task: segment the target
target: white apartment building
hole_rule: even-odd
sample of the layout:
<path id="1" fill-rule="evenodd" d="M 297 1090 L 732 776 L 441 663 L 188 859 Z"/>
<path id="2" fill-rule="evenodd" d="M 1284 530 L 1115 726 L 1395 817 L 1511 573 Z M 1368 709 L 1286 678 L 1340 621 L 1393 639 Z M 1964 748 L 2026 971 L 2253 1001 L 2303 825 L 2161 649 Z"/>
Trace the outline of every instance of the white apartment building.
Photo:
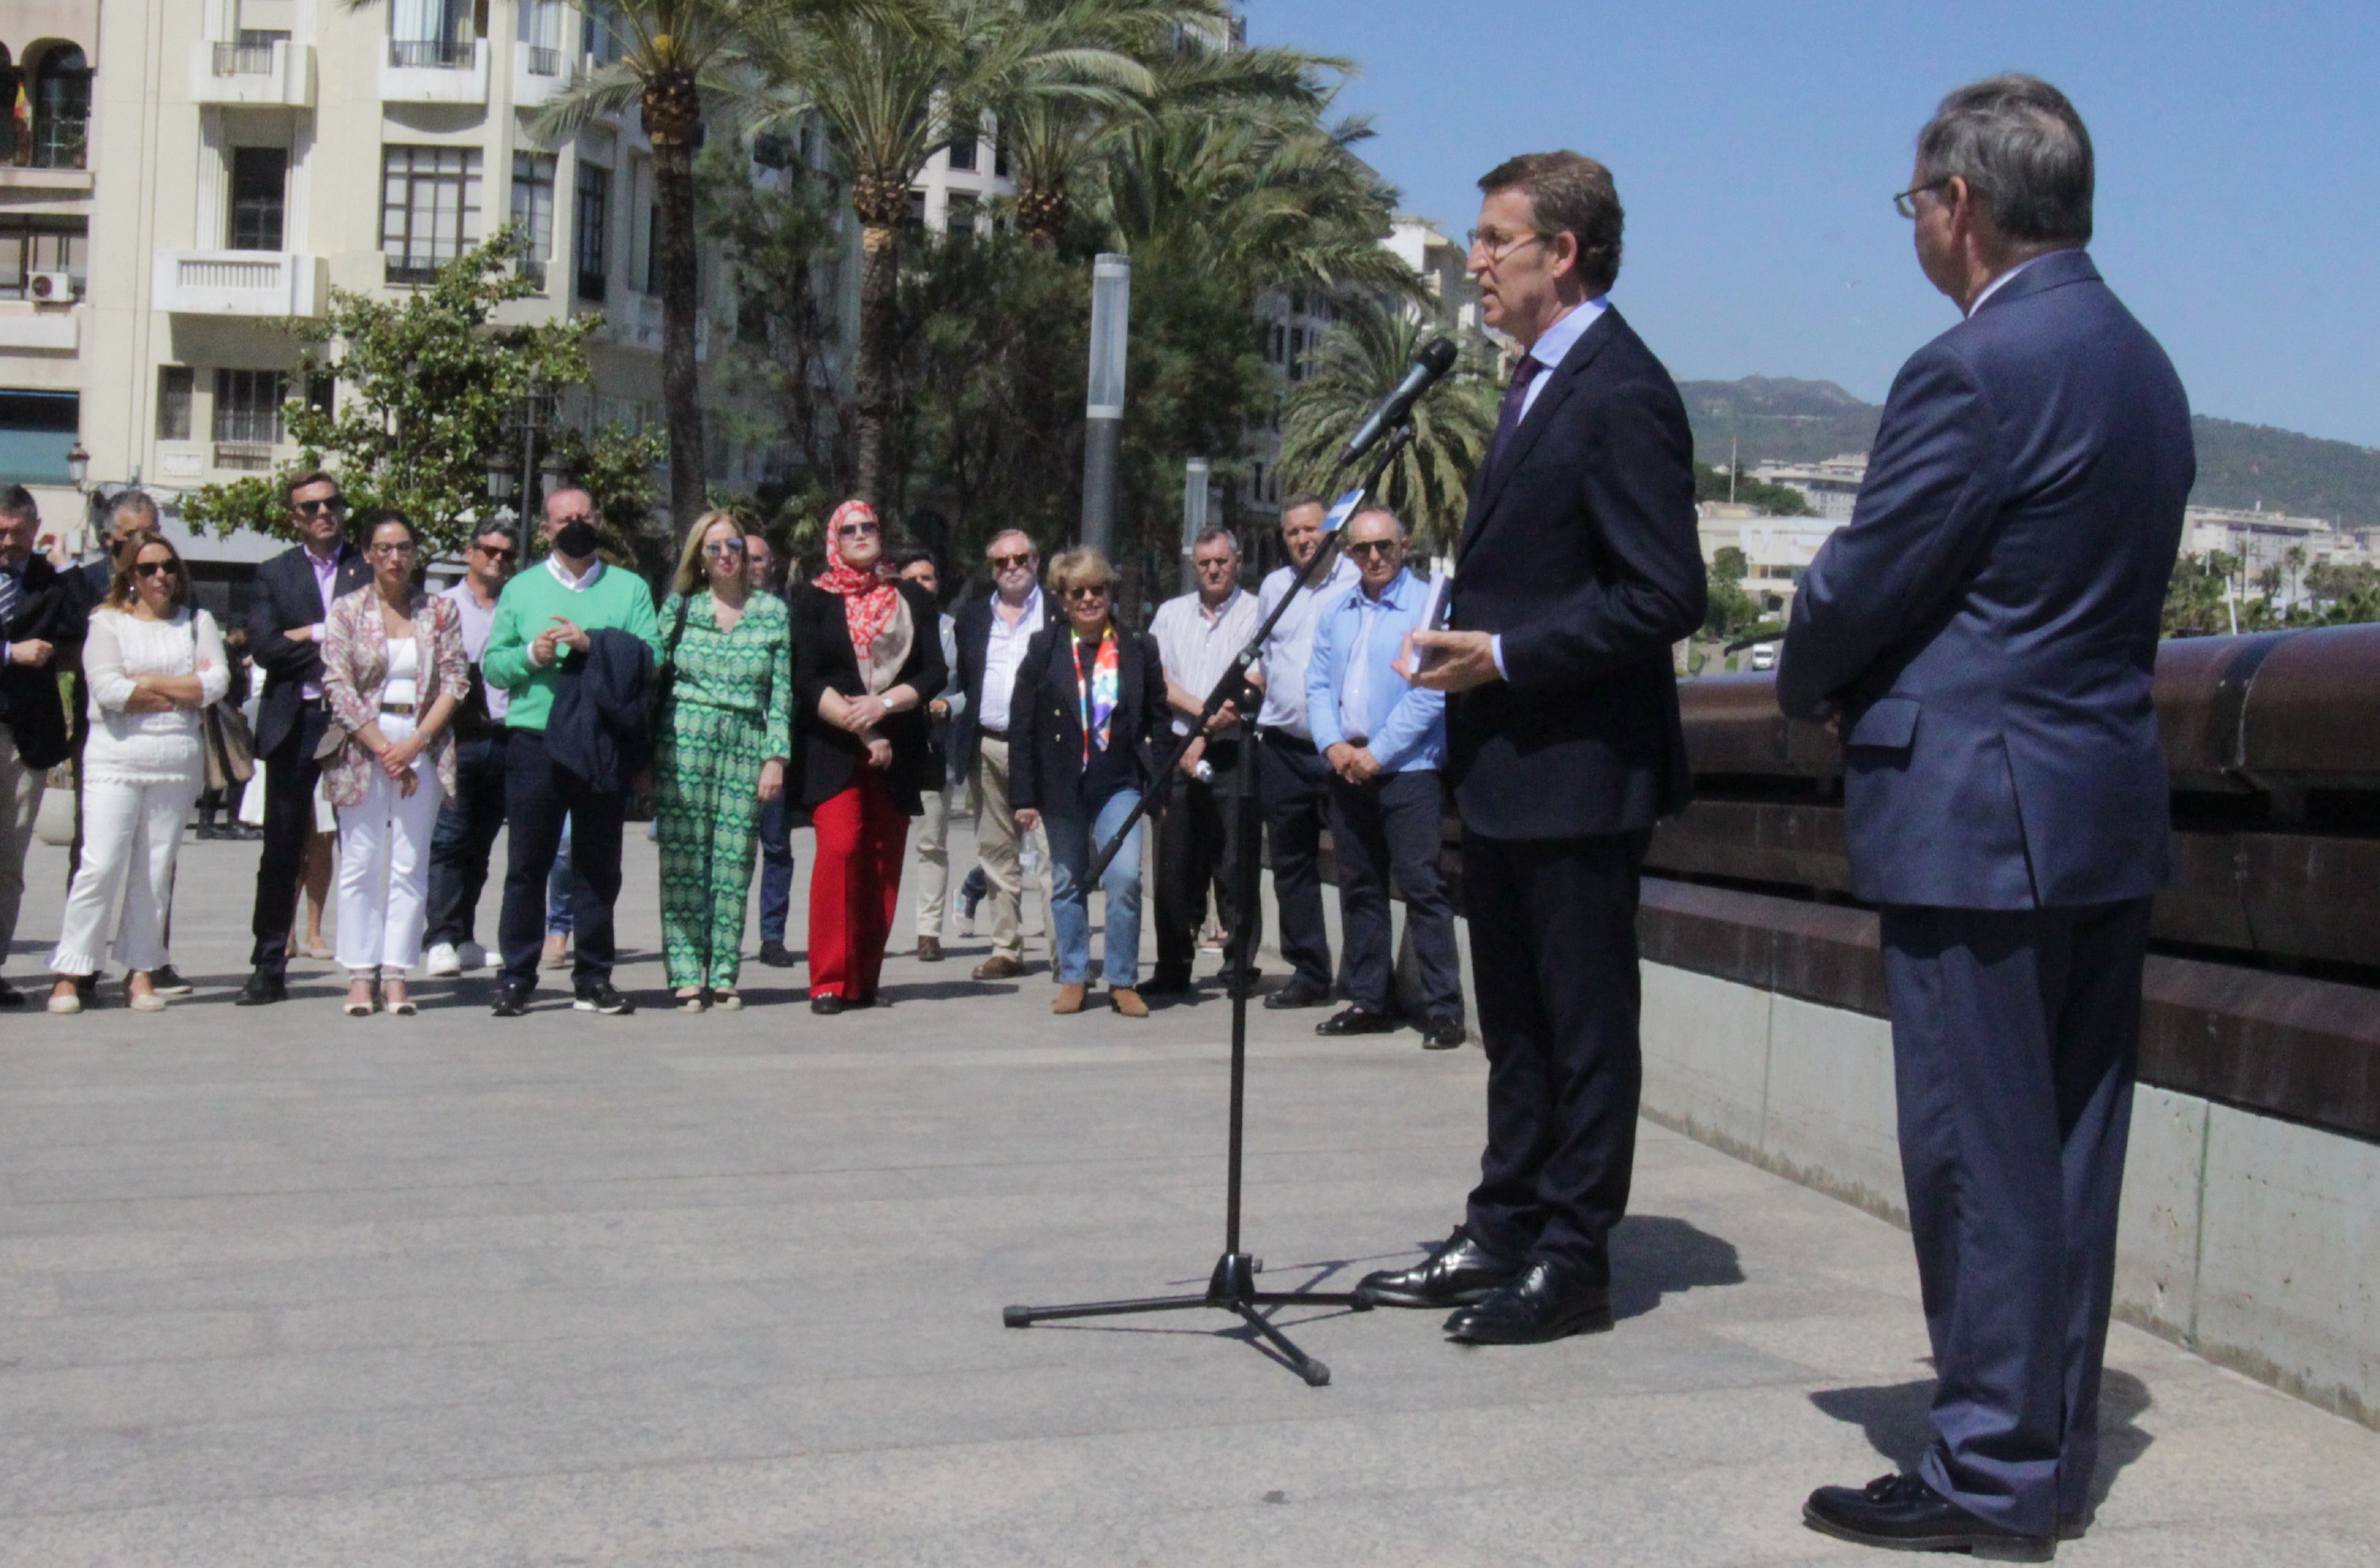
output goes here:
<path id="1" fill-rule="evenodd" d="M 1849 520 L 1867 468 L 1866 454 L 1852 453 L 1814 463 L 1762 463 L 1747 470 L 1750 477 L 1765 481 L 1782 484 L 1798 491 L 1816 516 L 1838 522 Z"/>
<path id="2" fill-rule="evenodd" d="M 2301 551 L 2304 564 L 2362 565 L 2373 559 L 2362 535 L 2341 531 L 2328 520 L 2265 511 L 2260 507 L 2244 510 L 2193 506 L 2186 509 L 2183 553 L 2198 554 L 2217 551 L 2245 561 L 2251 573 L 2266 566 L 2285 565 L 2291 551 Z"/>
<path id="3" fill-rule="evenodd" d="M 328 0 L 85 0 L 97 20 L 85 199 L 90 235 L 79 320 L 79 427 L 94 490 L 138 483 L 156 493 L 172 517 L 180 493 L 292 458 L 280 419 L 298 350 L 273 319 L 321 315 L 335 287 L 393 299 L 431 278 L 438 266 L 514 221 L 530 231 L 540 297 L 506 308 L 516 320 L 601 310 L 590 383 L 565 394 L 564 418 L 638 425 L 660 417 L 661 303 L 654 291 L 651 152 L 633 111 L 552 146 L 529 133 L 536 111 L 614 47 L 581 6 L 558 0 L 388 0 L 358 9 Z M 14 359 L 0 361 L 0 386 L 25 381 Z M 263 541 L 232 542 L 231 558 L 253 558 Z M 226 553 L 212 541 L 192 541 L 200 554 Z"/>
<path id="4" fill-rule="evenodd" d="M 22 482 L 33 490 L 51 528 L 79 524 L 81 512 L 69 465 L 78 439 L 89 348 L 89 311 L 83 301 L 89 267 L 93 181 L 89 144 L 91 94 L 99 37 L 100 0 L 8 0 L 0 6 L 0 482 Z"/>

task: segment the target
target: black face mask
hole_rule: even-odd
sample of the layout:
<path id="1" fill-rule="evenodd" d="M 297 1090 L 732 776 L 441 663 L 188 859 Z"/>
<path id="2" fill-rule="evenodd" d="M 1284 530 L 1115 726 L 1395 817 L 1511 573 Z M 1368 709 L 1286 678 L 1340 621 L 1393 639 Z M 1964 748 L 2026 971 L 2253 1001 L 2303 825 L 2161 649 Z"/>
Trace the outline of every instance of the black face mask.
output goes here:
<path id="1" fill-rule="evenodd" d="M 582 559 L 595 553 L 599 543 L 599 535 L 593 524 L 582 518 L 574 520 L 558 530 L 552 540 L 553 548 L 562 554 Z"/>

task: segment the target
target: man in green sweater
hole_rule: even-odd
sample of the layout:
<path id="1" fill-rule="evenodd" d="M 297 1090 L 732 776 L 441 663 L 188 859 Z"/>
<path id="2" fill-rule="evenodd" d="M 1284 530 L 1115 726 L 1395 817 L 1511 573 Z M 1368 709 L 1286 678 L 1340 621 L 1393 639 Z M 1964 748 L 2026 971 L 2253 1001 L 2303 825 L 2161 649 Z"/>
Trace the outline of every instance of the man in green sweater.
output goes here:
<path id="1" fill-rule="evenodd" d="M 508 693 L 505 780 L 509 853 L 499 930 L 503 962 L 496 1016 L 518 1016 L 528 1009 L 542 946 L 546 883 L 568 821 L 573 865 L 589 892 L 576 918 L 575 1008 L 614 1015 L 634 1012 L 633 1003 L 613 988 L 613 906 L 620 886 L 625 800 L 617 790 L 600 790 L 548 756 L 545 732 L 557 690 L 578 678 L 593 631 L 611 627 L 639 637 L 661 657 L 659 624 L 650 589 L 635 573 L 608 567 L 597 555 L 599 513 L 589 492 L 567 486 L 547 496 L 540 533 L 552 548 L 544 562 L 516 574 L 499 598 L 482 662 L 485 682 Z"/>

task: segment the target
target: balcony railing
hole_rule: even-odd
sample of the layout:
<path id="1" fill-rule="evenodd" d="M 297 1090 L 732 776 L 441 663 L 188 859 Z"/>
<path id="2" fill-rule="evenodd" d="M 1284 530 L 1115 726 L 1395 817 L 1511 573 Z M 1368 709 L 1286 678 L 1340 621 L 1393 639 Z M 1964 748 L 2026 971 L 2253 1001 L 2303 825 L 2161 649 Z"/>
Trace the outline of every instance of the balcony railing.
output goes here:
<path id="1" fill-rule="evenodd" d="M 320 313 L 324 296 L 322 258 L 287 252 L 225 250 L 161 250 L 156 253 L 152 281 L 153 307 L 181 314 L 246 317 L 313 317 Z"/>
<path id="2" fill-rule="evenodd" d="M 274 50 L 271 44 L 251 45 L 230 43 L 217 43 L 212 45 L 212 74 L 219 77 L 268 75 L 274 69 Z"/>
<path id="3" fill-rule="evenodd" d="M 469 43 L 391 39 L 380 68 L 380 97 L 383 102 L 485 104 L 488 101 L 488 43 L 485 38 Z"/>
<path id="4" fill-rule="evenodd" d="M 218 441 L 213 444 L 212 461 L 216 468 L 247 471 L 266 471 L 272 469 L 276 447 L 270 442 L 237 441 Z"/>
<path id="5" fill-rule="evenodd" d="M 192 102 L 203 104 L 254 104 L 308 108 L 315 103 L 314 55 L 312 46 L 279 40 L 264 44 L 202 41 L 195 44 L 189 62 L 189 93 Z"/>
<path id="6" fill-rule="evenodd" d="M 564 72 L 565 56 L 561 49 L 530 45 L 526 48 L 526 67 L 528 74 L 540 77 L 558 77 Z"/>
<path id="7" fill-rule="evenodd" d="M 52 115 L 36 118 L 33 128 L 30 167 L 44 169 L 82 169 L 85 165 L 88 140 L 88 119 Z"/>
<path id="8" fill-rule="evenodd" d="M 390 65 L 408 68 L 465 69 L 473 66 L 477 46 L 474 43 L 436 40 L 406 40 L 391 39 L 390 43 Z"/>

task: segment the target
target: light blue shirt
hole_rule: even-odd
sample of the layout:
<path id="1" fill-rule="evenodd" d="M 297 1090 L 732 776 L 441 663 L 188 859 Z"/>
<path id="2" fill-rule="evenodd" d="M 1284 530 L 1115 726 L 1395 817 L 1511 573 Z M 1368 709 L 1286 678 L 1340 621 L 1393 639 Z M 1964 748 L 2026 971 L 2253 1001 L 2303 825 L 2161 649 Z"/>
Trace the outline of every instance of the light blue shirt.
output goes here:
<path id="1" fill-rule="evenodd" d="M 1358 585 L 1327 606 L 1318 618 L 1313 649 L 1306 674 L 1306 708 L 1314 743 L 1321 751 L 1343 741 L 1361 740 L 1388 773 L 1439 769 L 1445 748 L 1444 694 L 1411 687 L 1393 667 L 1406 633 L 1419 626 L 1428 597 L 1427 586 L 1409 570 L 1402 570 L 1375 602 Z M 1356 705 L 1366 722 L 1360 734 L 1350 732 L 1342 701 L 1351 684 L 1360 695 Z"/>
<path id="2" fill-rule="evenodd" d="M 1518 419 L 1524 419 L 1559 366 L 1580 339 L 1609 308 L 1608 295 L 1596 297 L 1583 302 L 1547 329 L 1525 354 L 1543 367 L 1524 392 Z M 1501 645 L 1501 634 L 1491 637 L 1491 654 L 1499 675 L 1508 679 Z"/>

